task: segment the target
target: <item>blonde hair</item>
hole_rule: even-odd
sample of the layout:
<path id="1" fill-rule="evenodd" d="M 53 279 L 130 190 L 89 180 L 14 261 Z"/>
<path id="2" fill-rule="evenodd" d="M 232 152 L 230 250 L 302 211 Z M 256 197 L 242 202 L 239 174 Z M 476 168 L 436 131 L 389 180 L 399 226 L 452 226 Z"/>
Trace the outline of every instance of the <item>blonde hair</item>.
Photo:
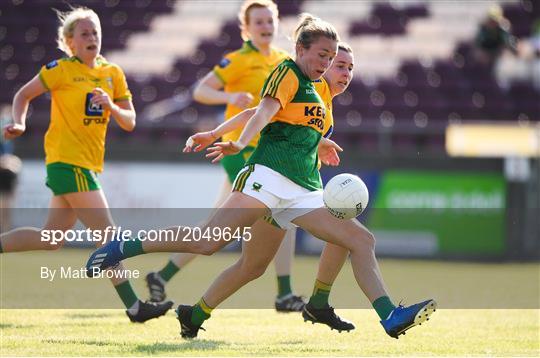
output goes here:
<path id="1" fill-rule="evenodd" d="M 335 28 L 329 23 L 308 13 L 302 13 L 300 16 L 300 21 L 293 34 L 293 38 L 296 44 L 302 46 L 307 49 L 322 36 L 323 36 L 335 41 L 339 41 L 339 37 Z"/>
<path id="2" fill-rule="evenodd" d="M 249 13 L 251 9 L 258 8 L 268 8 L 272 12 L 275 19 L 277 19 L 279 15 L 278 6 L 271 0 L 245 0 L 241 7 L 240 11 L 238 15 L 238 19 L 240 23 L 241 36 L 244 41 L 249 39 L 246 28 L 249 23 Z"/>
<path id="3" fill-rule="evenodd" d="M 73 56 L 74 54 L 67 42 L 67 38 L 72 38 L 74 34 L 74 30 L 78 22 L 83 19 L 90 19 L 95 22 L 101 34 L 101 27 L 98 15 L 91 9 L 84 7 L 72 7 L 69 11 L 63 12 L 55 9 L 60 25 L 57 30 L 57 42 L 58 48 L 69 56 Z"/>

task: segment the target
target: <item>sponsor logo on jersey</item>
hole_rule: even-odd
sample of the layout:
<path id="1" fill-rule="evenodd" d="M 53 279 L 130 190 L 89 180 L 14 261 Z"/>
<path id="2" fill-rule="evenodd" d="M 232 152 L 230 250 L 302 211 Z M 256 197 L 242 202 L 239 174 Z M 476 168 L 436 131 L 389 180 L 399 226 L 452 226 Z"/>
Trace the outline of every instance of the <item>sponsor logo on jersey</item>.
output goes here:
<path id="1" fill-rule="evenodd" d="M 312 118 L 308 121 L 308 125 L 315 126 L 321 130 L 325 129 L 324 128 L 324 120 L 319 118 Z"/>
<path id="2" fill-rule="evenodd" d="M 313 116 L 325 118 L 326 114 L 325 108 L 317 105 L 315 106 L 305 106 L 304 109 L 304 116 Z"/>
<path id="3" fill-rule="evenodd" d="M 257 191 L 255 192 L 259 192 L 263 185 L 259 183 L 255 182 L 252 185 L 252 190 Z"/>
<path id="4" fill-rule="evenodd" d="M 324 120 L 326 116 L 326 113 L 325 108 L 315 105 L 317 106 L 305 106 L 304 109 L 304 116 L 308 116 L 313 117 L 308 120 L 307 125 L 317 127 L 321 132 L 324 128 Z"/>
<path id="5" fill-rule="evenodd" d="M 224 68 L 229 65 L 231 61 L 229 59 L 225 58 L 224 58 L 220 61 L 219 66 L 220 68 Z"/>
<path id="6" fill-rule="evenodd" d="M 85 118 L 84 117 L 83 122 L 85 126 L 88 126 L 93 123 L 98 124 L 106 124 L 107 122 L 106 118 L 98 117 L 94 117 L 96 118 Z"/>
<path id="7" fill-rule="evenodd" d="M 73 81 L 76 82 L 83 82 L 85 81 L 85 77 L 73 77 Z"/>
<path id="8" fill-rule="evenodd" d="M 50 62 L 49 63 L 45 65 L 46 69 L 51 69 L 57 66 L 59 61 L 55 60 Z"/>
<path id="9" fill-rule="evenodd" d="M 103 115 L 103 109 L 101 105 L 93 103 L 92 102 L 91 100 L 93 96 L 93 93 L 87 93 L 86 97 L 85 108 L 85 115 L 89 117 L 102 117 Z M 86 117 L 85 119 L 85 125 L 89 125 L 87 124 L 86 123 Z"/>

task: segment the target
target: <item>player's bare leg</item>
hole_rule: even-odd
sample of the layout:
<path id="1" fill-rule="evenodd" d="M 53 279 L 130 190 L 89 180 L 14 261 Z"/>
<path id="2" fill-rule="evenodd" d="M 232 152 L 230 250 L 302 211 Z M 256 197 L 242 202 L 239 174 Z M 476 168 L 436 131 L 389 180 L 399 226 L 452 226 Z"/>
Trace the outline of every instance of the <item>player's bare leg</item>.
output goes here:
<path id="1" fill-rule="evenodd" d="M 352 265 L 355 278 L 359 286 L 370 301 L 381 319 L 381 323 L 388 334 L 395 338 L 409 329 L 424 322 L 436 308 L 435 300 L 429 300 L 407 307 L 400 306 L 396 307 L 390 299 L 384 284 L 375 255 L 375 238 L 363 225 L 356 220 L 341 220 L 334 217 L 324 208 L 319 208 L 296 219 L 294 223 L 305 229 L 315 236 L 333 244 L 344 247 L 350 251 Z"/>
<path id="2" fill-rule="evenodd" d="M 277 277 L 278 290 L 278 294 L 275 301 L 275 307 L 278 312 L 297 312 L 302 310 L 305 304 L 304 298 L 293 293 L 291 285 L 291 278 L 292 264 L 294 257 L 296 238 L 296 227 L 291 227 L 286 232 L 282 242 L 274 258 L 274 264 Z"/>
<path id="3" fill-rule="evenodd" d="M 43 228 L 24 227 L 15 229 L 0 235 L 0 241 L 3 252 L 15 252 L 41 250 L 57 250 L 63 246 L 64 241 L 44 241 L 42 238 L 42 230 L 56 230 L 65 231 L 73 228 L 77 219 L 75 212 L 71 208 L 67 200 L 61 196 L 53 196 L 50 202 L 47 220 Z"/>
<path id="4" fill-rule="evenodd" d="M 263 275 L 279 248 L 285 234 L 285 231 L 261 219 L 256 222 L 252 228 L 252 236 L 251 240 L 242 242 L 242 254 L 238 261 L 222 272 L 213 282 L 200 300 L 194 306 L 184 305 L 180 305 L 177 309 L 177 315 L 181 325 L 181 333 L 183 338 L 192 338 L 196 337 L 199 329 L 204 321 L 210 317 L 212 310 L 233 294 L 239 289 L 251 281 Z"/>
<path id="5" fill-rule="evenodd" d="M 165 288 L 167 283 L 183 268 L 193 261 L 198 255 L 191 253 L 174 253 L 170 258 L 166 264 L 161 270 L 149 272 L 145 278 L 150 295 L 150 301 L 157 302 L 161 302 L 167 297 Z M 221 188 L 213 208 L 218 208 L 228 197 L 232 190 L 232 186 L 228 178 L 225 177 L 221 186 Z"/>
<path id="6" fill-rule="evenodd" d="M 102 190 L 96 190 L 94 191 L 83 192 L 64 194 L 65 199 L 73 209 L 80 221 L 88 228 L 92 230 L 99 230 L 104 233 L 107 228 L 116 226 L 111 215 L 106 198 Z M 164 315 L 173 305 L 172 301 L 163 302 L 159 304 L 143 302 L 139 300 L 131 285 L 130 281 L 126 279 L 126 275 L 114 275 L 110 280 L 127 309 L 126 313 L 132 322 L 137 322 L 141 323 L 153 318 Z M 122 272 L 126 270 L 123 264 L 121 263 L 111 270 Z M 101 246 L 105 242 L 97 242 L 96 246 Z"/>

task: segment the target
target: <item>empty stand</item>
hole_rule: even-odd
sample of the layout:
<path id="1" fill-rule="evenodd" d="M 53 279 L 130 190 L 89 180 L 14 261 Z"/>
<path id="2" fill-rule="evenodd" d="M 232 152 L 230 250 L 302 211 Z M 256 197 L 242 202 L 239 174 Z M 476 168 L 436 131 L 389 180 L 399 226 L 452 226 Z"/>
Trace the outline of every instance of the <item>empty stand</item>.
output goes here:
<path id="1" fill-rule="evenodd" d="M 419 146 L 435 151 L 443 148 L 441 134 L 449 122 L 472 120 L 502 120 L 538 121 L 540 117 L 540 94 L 530 81 L 528 73 L 503 56 L 496 73 L 503 73 L 505 78 L 512 78 L 512 72 L 522 71 L 521 80 L 502 83 L 492 70 L 471 62 L 471 45 L 479 24 L 492 4 L 501 4 L 505 15 L 511 23 L 513 34 L 521 39 L 528 38 L 534 20 L 540 18 L 540 6 L 535 1 L 471 1 L 466 6 L 445 1 L 383 1 L 279 0 L 278 4 L 281 17 L 280 32 L 275 45 L 291 52 L 293 48 L 289 38 L 301 12 L 310 12 L 334 24 L 343 39 L 351 45 L 355 54 L 355 77 L 348 91 L 335 100 L 336 137 L 340 139 L 357 142 L 361 150 L 380 150 L 380 133 L 390 133 L 390 140 L 396 147 L 413 150 Z M 215 1 L 167 0 L 88 0 L 70 2 L 94 9 L 101 18 L 104 37 L 102 51 L 109 60 L 119 64 L 125 70 L 139 117 L 138 129 L 126 139 L 148 141 L 162 137 L 172 141 L 180 133 L 207 126 L 222 119 L 223 106 L 204 106 L 191 101 L 190 88 L 217 63 L 224 54 L 240 47 L 241 42 L 236 15 L 242 0 Z M 0 106 L 10 103 L 16 90 L 36 74 L 40 66 L 63 55 L 54 44 L 57 24 L 53 9 L 68 10 L 63 0 L 16 1 L 5 0 L 0 8 L 0 77 L 3 89 L 0 93 Z M 32 113 L 40 119 L 32 123 L 29 135 L 41 136 L 47 126 L 48 98 L 43 96 L 32 103 Z M 113 126 L 111 135 L 124 139 L 124 134 Z M 155 104 L 171 110 L 161 116 Z"/>

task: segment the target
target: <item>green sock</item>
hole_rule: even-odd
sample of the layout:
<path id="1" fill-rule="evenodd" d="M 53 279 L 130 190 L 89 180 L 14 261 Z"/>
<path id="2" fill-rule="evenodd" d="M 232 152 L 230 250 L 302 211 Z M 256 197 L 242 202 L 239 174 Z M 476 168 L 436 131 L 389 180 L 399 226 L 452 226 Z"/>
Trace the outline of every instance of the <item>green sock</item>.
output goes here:
<path id="1" fill-rule="evenodd" d="M 165 281 L 167 282 L 181 269 L 171 260 L 169 260 L 165 267 L 158 272 L 159 276 Z"/>
<path id="2" fill-rule="evenodd" d="M 123 282 L 122 283 L 115 286 L 114 286 L 119 296 L 123 302 L 127 309 L 133 306 L 138 299 L 129 281 L 130 280 Z"/>
<path id="3" fill-rule="evenodd" d="M 120 250 L 121 250 L 124 257 L 124 258 L 128 258 L 139 255 L 144 254 L 144 252 L 142 246 L 142 242 L 140 239 L 136 238 L 128 241 L 124 241 L 121 243 Z"/>
<path id="4" fill-rule="evenodd" d="M 284 296 L 292 293 L 292 290 L 290 280 L 290 275 L 286 275 L 282 276 L 277 276 L 278 288 L 278 297 L 282 297 Z"/>
<path id="5" fill-rule="evenodd" d="M 211 313 L 213 309 L 207 305 L 203 298 L 201 298 L 198 303 L 194 305 L 192 313 L 191 322 L 196 325 L 200 325 L 211 316 Z"/>
<path id="6" fill-rule="evenodd" d="M 373 308 L 375 309 L 381 320 L 386 320 L 390 314 L 395 308 L 396 306 L 393 304 L 388 296 L 381 296 L 372 303 Z"/>
<path id="7" fill-rule="evenodd" d="M 329 296 L 331 289 L 332 285 L 327 284 L 320 281 L 316 280 L 314 287 L 313 293 L 308 302 L 314 307 L 319 309 L 325 307 L 328 303 Z"/>

